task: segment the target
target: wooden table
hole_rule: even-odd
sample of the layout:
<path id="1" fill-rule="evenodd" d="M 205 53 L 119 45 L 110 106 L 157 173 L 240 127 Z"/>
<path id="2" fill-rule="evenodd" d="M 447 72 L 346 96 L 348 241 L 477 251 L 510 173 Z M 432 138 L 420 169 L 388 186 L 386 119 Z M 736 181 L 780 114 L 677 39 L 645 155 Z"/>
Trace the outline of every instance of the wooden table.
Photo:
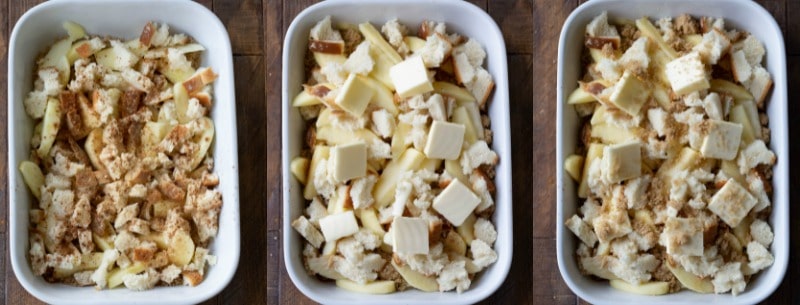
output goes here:
<path id="1" fill-rule="evenodd" d="M 472 0 L 475 4 L 487 10 L 502 29 L 507 46 L 511 101 L 513 156 L 515 189 L 514 200 L 514 258 L 510 273 L 501 288 L 484 302 L 488 304 L 567 304 L 586 303 L 574 295 L 561 279 L 556 263 L 555 220 L 555 117 L 557 45 L 561 26 L 568 15 L 582 0 L 528 0 L 506 1 Z M 240 263 L 235 277 L 223 292 L 205 303 L 212 304 L 304 304 L 313 303 L 296 289 L 287 275 L 282 257 L 281 182 L 281 49 L 283 36 L 291 21 L 301 10 L 316 1 L 241 1 L 203 0 L 202 3 L 214 11 L 228 28 L 233 46 L 237 98 L 241 195 L 242 247 Z M 19 285 L 11 269 L 7 248 L 8 182 L 6 172 L 16 170 L 16 165 L 8 165 L 6 132 L 0 141 L 0 206 L 0 253 L 6 253 L 0 259 L 0 300 L 7 305 L 39 303 Z M 774 16 L 784 33 L 788 58 L 789 88 L 799 88 L 800 80 L 800 18 L 789 18 L 791 12 L 800 13 L 800 0 L 759 0 Z M 7 124 L 6 90 L 8 37 L 19 17 L 40 0 L 13 1 L 0 1 L 0 102 L 0 127 Z M 792 225 L 791 263 L 783 283 L 765 304 L 789 304 L 800 299 L 800 291 L 789 284 L 800 282 L 800 222 Z M 790 91 L 789 112 L 795 114 L 800 110 L 797 91 Z M 792 189 L 800 187 L 798 178 L 800 162 L 793 162 Z M 800 160 L 800 140 L 790 144 L 792 161 Z M 795 138 L 800 127 L 800 120 L 791 120 L 789 133 Z M 794 208 L 789 217 L 800 220 L 800 209 Z"/>

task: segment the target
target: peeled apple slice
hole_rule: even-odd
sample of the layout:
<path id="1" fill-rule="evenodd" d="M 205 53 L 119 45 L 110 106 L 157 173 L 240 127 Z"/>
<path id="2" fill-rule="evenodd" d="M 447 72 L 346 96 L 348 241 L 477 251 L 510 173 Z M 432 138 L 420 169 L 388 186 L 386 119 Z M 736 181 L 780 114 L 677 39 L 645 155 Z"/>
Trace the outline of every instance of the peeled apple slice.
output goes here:
<path id="1" fill-rule="evenodd" d="M 32 162 L 27 160 L 21 162 L 19 169 L 27 186 L 28 186 L 34 196 L 39 199 L 41 195 L 40 190 L 41 187 L 44 183 L 45 179 L 43 174 L 39 166 Z"/>
<path id="2" fill-rule="evenodd" d="M 391 260 L 391 264 L 395 269 L 403 278 L 407 283 L 413 287 L 426 292 L 434 292 L 439 290 L 438 284 L 436 278 L 432 277 L 426 276 L 418 272 L 413 270 L 406 265 L 400 266 L 393 260 Z"/>
<path id="3" fill-rule="evenodd" d="M 168 241 L 169 247 L 167 250 L 169 261 L 177 266 L 184 266 L 192 260 L 195 249 L 194 243 L 189 233 L 184 231 L 177 231 Z"/>
<path id="4" fill-rule="evenodd" d="M 636 294 L 645 295 L 661 295 L 665 294 L 669 292 L 669 282 L 651 282 L 645 283 L 638 285 L 633 285 L 626 282 L 622 280 L 614 280 L 610 280 L 610 284 L 613 288 L 627 292 Z"/>
<path id="5" fill-rule="evenodd" d="M 40 144 L 37 150 L 39 157 L 45 159 L 53 145 L 59 129 L 60 130 L 62 113 L 59 101 L 53 98 L 48 99 L 48 100 L 43 121 L 43 125 Z"/>
<path id="6" fill-rule="evenodd" d="M 681 266 L 673 266 L 669 263 L 666 264 L 668 268 L 675 276 L 682 285 L 689 289 L 699 293 L 704 293 L 706 294 L 714 292 L 714 287 L 710 280 L 701 278 L 684 270 Z"/>
<path id="7" fill-rule="evenodd" d="M 197 134 L 193 140 L 199 144 L 199 149 L 195 153 L 190 164 L 190 169 L 196 168 L 206 155 L 209 148 L 214 139 L 215 129 L 213 122 L 209 117 L 203 117 L 196 120 L 202 129 L 202 131 L 198 136 Z"/>
<path id="8" fill-rule="evenodd" d="M 394 281 L 387 281 L 389 280 L 371 282 L 364 284 L 362 284 L 345 279 L 336 280 L 336 285 L 341 288 L 355 292 L 371 294 L 386 294 L 391 293 L 396 291 L 396 289 Z"/>

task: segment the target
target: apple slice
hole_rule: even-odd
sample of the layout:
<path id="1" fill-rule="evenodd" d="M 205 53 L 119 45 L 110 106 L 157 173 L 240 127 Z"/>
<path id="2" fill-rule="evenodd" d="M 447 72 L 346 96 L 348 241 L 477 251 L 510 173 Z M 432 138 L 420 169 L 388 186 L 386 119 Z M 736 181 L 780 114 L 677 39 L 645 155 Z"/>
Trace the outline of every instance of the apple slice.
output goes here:
<path id="1" fill-rule="evenodd" d="M 440 94 L 444 96 L 449 96 L 455 98 L 459 104 L 469 102 L 476 102 L 475 97 L 469 91 L 464 88 L 448 82 L 437 81 L 433 83 L 434 92 Z"/>
<path id="2" fill-rule="evenodd" d="M 41 186 L 44 185 L 45 179 L 43 174 L 39 166 L 32 162 L 27 160 L 20 162 L 19 169 L 27 186 L 28 186 L 34 196 L 39 200 L 41 196 Z"/>
<path id="3" fill-rule="evenodd" d="M 146 265 L 141 262 L 136 262 L 125 268 L 116 268 L 112 270 L 108 273 L 108 278 L 107 282 L 108 284 L 108 288 L 114 288 L 120 286 L 124 281 L 125 276 L 130 275 L 134 275 L 142 272 L 146 270 Z"/>
<path id="4" fill-rule="evenodd" d="M 467 245 L 471 245 L 472 241 L 476 239 L 474 235 L 474 225 L 477 220 L 476 215 L 471 213 L 463 222 L 460 226 L 456 227 L 457 234 L 458 233 Z"/>
<path id="5" fill-rule="evenodd" d="M 588 179 L 589 169 L 592 163 L 598 158 L 602 158 L 605 145 L 597 143 L 591 143 L 589 146 L 583 167 L 582 173 L 579 186 L 578 192 L 579 198 L 587 198 L 589 190 L 588 183 Z"/>
<path id="6" fill-rule="evenodd" d="M 393 65 L 401 62 L 402 58 L 389 43 L 385 40 L 381 34 L 373 25 L 368 22 L 359 24 L 358 26 L 361 33 L 363 34 L 364 38 L 370 42 L 372 46 L 379 50 L 384 54 L 386 54 Z"/>
<path id="7" fill-rule="evenodd" d="M 307 175 L 307 179 L 309 183 L 306 184 L 303 192 L 305 200 L 312 200 L 318 194 L 315 186 L 313 180 L 316 172 L 320 162 L 328 158 L 330 153 L 330 148 L 326 146 L 317 145 L 312 149 L 314 150 Z"/>
<path id="8" fill-rule="evenodd" d="M 177 266 L 184 266 L 192 260 L 195 250 L 195 245 L 189 233 L 182 230 L 177 230 L 171 238 L 168 238 L 168 243 L 167 254 L 169 261 Z"/>
<path id="9" fill-rule="evenodd" d="M 610 284 L 613 288 L 627 292 L 636 294 L 645 295 L 661 295 L 669 293 L 669 282 L 649 282 L 638 285 L 630 284 L 622 280 L 614 279 L 610 280 Z"/>
<path id="10" fill-rule="evenodd" d="M 386 294 L 391 293 L 396 291 L 396 289 L 394 281 L 386 280 L 370 282 L 362 284 L 345 279 L 336 280 L 336 285 L 341 288 L 352 291 L 361 293 L 374 294 Z"/>
<path id="11" fill-rule="evenodd" d="M 701 278 L 693 274 L 686 271 L 680 266 L 674 266 L 668 262 L 665 262 L 668 268 L 683 286 L 689 289 L 699 293 L 709 294 L 714 292 L 714 287 L 710 280 Z"/>
<path id="12" fill-rule="evenodd" d="M 564 167 L 567 172 L 574 181 L 580 182 L 581 178 L 582 169 L 584 165 L 584 157 L 579 155 L 573 154 L 568 157 L 565 161 Z"/>
<path id="13" fill-rule="evenodd" d="M 49 98 L 46 107 L 43 122 L 43 126 L 40 140 L 40 144 L 37 150 L 38 156 L 43 159 L 47 158 L 48 154 L 54 143 L 59 130 L 61 126 L 61 122 L 62 112 L 59 101 L 53 98 Z"/>
<path id="14" fill-rule="evenodd" d="M 210 147 L 214 139 L 215 131 L 215 127 L 213 121 L 207 117 L 202 117 L 197 119 L 197 123 L 202 130 L 203 131 L 195 135 L 192 141 L 198 144 L 198 149 L 194 151 L 191 161 L 187 170 L 193 170 L 200 164 L 207 154 Z"/>
<path id="15" fill-rule="evenodd" d="M 406 265 L 398 265 L 395 260 L 391 260 L 391 263 L 394 268 L 403 278 L 409 285 L 422 291 L 429 292 L 435 292 L 439 290 L 439 286 L 436 277 L 426 276 L 421 273 L 411 269 L 411 268 Z"/>
<path id="16" fill-rule="evenodd" d="M 401 174 L 406 171 L 417 170 L 425 159 L 424 154 L 413 148 L 409 148 L 398 158 L 389 162 L 376 183 L 373 189 L 373 198 L 375 198 L 375 204 L 380 208 L 384 207 L 393 202 L 395 193 L 395 189 L 397 184 L 401 178 Z"/>
<path id="17" fill-rule="evenodd" d="M 567 100 L 568 105 L 569 104 L 580 104 L 592 102 L 596 100 L 595 97 L 584 90 L 580 86 L 574 90 L 569 96 Z"/>
<path id="18" fill-rule="evenodd" d="M 295 157 L 290 164 L 290 170 L 297 180 L 304 185 L 307 184 L 307 177 L 309 165 L 310 160 L 308 158 L 300 157 Z"/>

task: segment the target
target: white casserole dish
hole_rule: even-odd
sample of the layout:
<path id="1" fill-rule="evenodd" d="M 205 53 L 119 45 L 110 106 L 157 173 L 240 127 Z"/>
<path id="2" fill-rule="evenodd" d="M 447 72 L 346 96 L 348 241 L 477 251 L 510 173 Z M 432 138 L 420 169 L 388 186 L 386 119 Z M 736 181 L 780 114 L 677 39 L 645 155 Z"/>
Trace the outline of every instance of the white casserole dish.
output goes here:
<path id="1" fill-rule="evenodd" d="M 307 296 L 318 302 L 329 304 L 457 304 L 475 303 L 489 296 L 503 283 L 510 267 L 512 255 L 512 214 L 510 126 L 506 52 L 502 33 L 489 15 L 479 8 L 467 2 L 418 0 L 364 1 L 347 0 L 343 1 L 327 1 L 313 5 L 299 14 L 291 24 L 285 36 L 283 55 L 282 89 L 283 237 L 284 258 L 288 273 L 298 289 Z M 500 162 L 496 169 L 497 175 L 495 181 L 497 186 L 496 205 L 493 221 L 497 228 L 498 236 L 494 246 L 499 260 L 475 277 L 469 290 L 462 293 L 426 293 L 414 289 L 387 295 L 370 295 L 355 293 L 339 288 L 332 282 L 324 282 L 307 274 L 302 261 L 303 238 L 290 226 L 291 222 L 303 213 L 306 203 L 302 195 L 302 185 L 294 178 L 289 169 L 290 162 L 303 148 L 305 124 L 297 109 L 291 106 L 292 99 L 299 93 L 305 80 L 303 64 L 308 42 L 309 30 L 328 14 L 335 22 L 361 23 L 370 20 L 378 29 L 386 21 L 396 17 L 402 23 L 414 28 L 423 20 L 446 22 L 448 31 L 476 39 L 486 50 L 487 69 L 494 78 L 495 86 L 489 109 L 494 137 L 492 148 L 499 154 Z"/>
<path id="2" fill-rule="evenodd" d="M 20 18 L 11 35 L 8 65 L 8 115 L 9 181 L 10 257 L 13 269 L 21 285 L 35 297 L 48 303 L 71 304 L 106 304 L 120 302 L 142 304 L 172 304 L 199 303 L 216 295 L 230 282 L 238 266 L 240 243 L 239 193 L 236 118 L 232 56 L 229 37 L 224 26 L 214 14 L 201 5 L 191 1 L 135 0 L 103 1 L 64 0 L 43 3 L 31 9 Z M 218 263 L 208 268 L 204 281 L 196 287 L 161 287 L 141 292 L 131 291 L 125 288 L 98 291 L 91 287 L 80 288 L 62 284 L 50 284 L 32 273 L 27 257 L 28 249 L 29 206 L 34 201 L 18 169 L 20 162 L 29 158 L 33 121 L 25 112 L 22 101 L 31 89 L 37 56 L 50 47 L 57 38 L 67 37 L 61 23 L 68 20 L 82 24 L 88 34 L 129 38 L 138 37 L 147 21 L 167 23 L 173 32 L 186 33 L 205 47 L 200 65 L 212 67 L 219 76 L 213 86 L 214 104 L 211 115 L 215 125 L 216 138 L 213 145 L 215 172 L 220 178 L 219 188 L 223 198 L 218 234 L 210 246 L 210 254 L 218 256 Z"/>
<path id="3" fill-rule="evenodd" d="M 613 0 L 593 0 L 578 7 L 568 18 L 563 27 L 559 44 L 557 110 L 557 255 L 560 272 L 568 286 L 580 297 L 595 304 L 755 304 L 767 298 L 780 284 L 787 268 L 789 255 L 789 196 L 788 175 L 789 163 L 788 144 L 786 60 L 784 44 L 781 30 L 771 15 L 755 2 L 730 0 L 709 0 L 705 1 L 687 0 L 655 1 Z M 706 295 L 684 290 L 678 293 L 661 296 L 641 296 L 612 289 L 607 281 L 594 280 L 580 273 L 575 257 L 577 238 L 562 224 L 576 212 L 579 202 L 575 183 L 564 171 L 563 164 L 566 157 L 575 151 L 579 130 L 579 119 L 572 106 L 566 104 L 566 98 L 577 86 L 582 68 L 580 58 L 583 47 L 585 27 L 592 19 L 604 11 L 608 11 L 609 19 L 620 18 L 637 19 L 643 16 L 654 18 L 673 17 L 686 13 L 696 17 L 701 16 L 724 17 L 726 28 L 750 32 L 765 44 L 766 51 L 765 67 L 772 75 L 774 85 L 768 101 L 767 112 L 770 120 L 771 138 L 770 148 L 776 154 L 778 161 L 774 168 L 771 225 L 775 235 L 771 250 L 775 258 L 774 264 L 751 279 L 743 293 L 734 297 L 730 293 L 718 295 L 710 294 Z"/>

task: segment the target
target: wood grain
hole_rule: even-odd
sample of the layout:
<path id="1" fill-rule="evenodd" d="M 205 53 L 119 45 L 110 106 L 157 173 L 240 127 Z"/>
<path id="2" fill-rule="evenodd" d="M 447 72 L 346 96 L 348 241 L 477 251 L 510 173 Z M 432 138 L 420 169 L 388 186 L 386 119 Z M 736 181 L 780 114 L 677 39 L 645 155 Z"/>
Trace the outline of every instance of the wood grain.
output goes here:
<path id="1" fill-rule="evenodd" d="M 282 239 L 281 144 L 281 64 L 283 36 L 296 15 L 317 0 L 198 0 L 222 19 L 229 33 L 234 53 L 240 170 L 241 252 L 240 264 L 233 279 L 223 292 L 202 304 L 315 304 L 295 288 L 287 274 L 283 260 Z M 508 54 L 513 152 L 512 156 L 514 189 L 514 251 L 511 272 L 499 290 L 481 304 L 589 304 L 574 295 L 565 284 L 557 268 L 555 229 L 560 224 L 555 222 L 555 143 L 556 71 L 558 39 L 563 21 L 582 0 L 467 0 L 488 12 L 503 32 Z M 0 234 L 4 241 L 0 247 L 0 273 L 0 304 L 41 304 L 18 284 L 9 261 L 7 228 L 8 198 L 7 172 L 16 168 L 7 163 L 7 133 L 0 135 Z M 800 88 L 800 18 L 793 17 L 800 12 L 800 0 L 758 0 L 774 17 L 784 33 L 788 63 L 789 88 Z M 0 100 L 7 106 L 6 88 L 8 40 L 10 32 L 20 16 L 42 0 L 0 0 L 0 81 Z M 764 304 L 793 304 L 800 299 L 800 290 L 793 287 L 800 277 L 800 233 L 800 222 L 791 224 L 791 253 L 789 269 L 781 286 Z M 800 163 L 793 162 L 789 181 L 792 189 L 800 189 Z M 800 160 L 800 141 L 790 141 L 790 160 Z M 800 121 L 793 119 L 790 123 L 790 138 L 800 138 Z M 0 124 L 7 124 L 7 107 L 0 107 Z M 795 90 L 789 92 L 789 101 L 800 101 L 800 93 Z M 789 113 L 799 113 L 800 104 L 789 102 Z M 790 219 L 800 219 L 800 209 L 791 209 Z"/>

